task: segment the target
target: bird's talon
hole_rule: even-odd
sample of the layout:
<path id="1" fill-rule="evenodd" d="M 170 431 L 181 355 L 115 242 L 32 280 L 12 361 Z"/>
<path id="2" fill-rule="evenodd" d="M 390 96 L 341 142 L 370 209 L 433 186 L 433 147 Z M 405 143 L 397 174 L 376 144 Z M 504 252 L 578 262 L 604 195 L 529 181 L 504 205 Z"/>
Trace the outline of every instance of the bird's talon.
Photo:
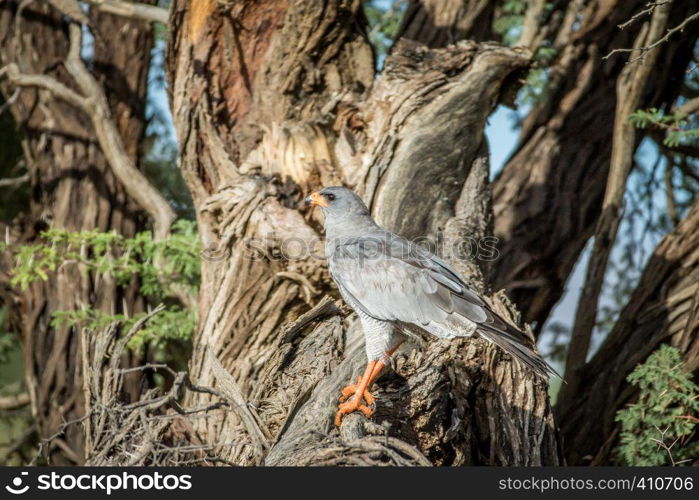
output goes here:
<path id="1" fill-rule="evenodd" d="M 363 398 L 361 398 L 356 395 L 345 402 L 340 404 L 335 419 L 335 425 L 339 427 L 341 424 L 342 416 L 352 413 L 359 410 L 365 417 L 370 418 L 374 412 L 366 405 L 362 404 L 362 400 L 366 400 L 367 404 L 371 405 L 376 399 L 366 391 Z M 368 395 L 371 402 L 365 397 Z"/>
<path id="2" fill-rule="evenodd" d="M 362 413 L 363 413 L 366 418 L 370 418 L 373 414 L 373 410 L 364 405 L 360 405 L 357 409 Z"/>

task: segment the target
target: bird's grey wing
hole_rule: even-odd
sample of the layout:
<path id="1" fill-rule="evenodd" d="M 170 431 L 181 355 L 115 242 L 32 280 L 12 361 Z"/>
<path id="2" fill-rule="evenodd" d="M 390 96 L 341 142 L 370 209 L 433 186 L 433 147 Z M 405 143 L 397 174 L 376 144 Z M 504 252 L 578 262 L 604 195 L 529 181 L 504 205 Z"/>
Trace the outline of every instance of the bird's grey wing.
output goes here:
<path id="1" fill-rule="evenodd" d="M 533 350 L 531 341 L 524 333 L 507 322 L 491 309 L 489 305 L 471 288 L 465 283 L 454 269 L 441 259 L 426 251 L 419 251 L 421 265 L 431 270 L 431 276 L 438 281 L 442 282 L 454 293 L 453 298 L 455 306 L 454 313 L 464 317 L 475 323 L 481 336 L 492 342 L 531 368 L 543 378 L 547 378 L 549 374 L 560 376 L 540 355 Z"/>
<path id="2" fill-rule="evenodd" d="M 342 293 L 350 298 L 351 306 L 359 308 L 365 313 L 377 319 L 427 325 L 431 322 L 441 322 L 446 320 L 456 307 L 450 289 L 439 281 L 439 277 L 435 277 L 433 271 L 418 264 L 414 257 L 407 254 L 403 255 L 372 238 L 358 238 L 338 244 L 329 260 L 330 270 Z"/>
<path id="3" fill-rule="evenodd" d="M 446 263 L 429 252 L 402 238 L 388 234 L 345 241 L 338 245 L 329 261 L 330 270 L 342 293 L 349 298 L 350 305 L 377 319 L 415 324 L 440 337 L 451 337 L 471 334 L 475 328 L 486 338 L 517 358 L 543 376 L 553 370 L 530 347 L 531 342 L 522 332 L 510 325 L 493 311 L 483 299 Z"/>

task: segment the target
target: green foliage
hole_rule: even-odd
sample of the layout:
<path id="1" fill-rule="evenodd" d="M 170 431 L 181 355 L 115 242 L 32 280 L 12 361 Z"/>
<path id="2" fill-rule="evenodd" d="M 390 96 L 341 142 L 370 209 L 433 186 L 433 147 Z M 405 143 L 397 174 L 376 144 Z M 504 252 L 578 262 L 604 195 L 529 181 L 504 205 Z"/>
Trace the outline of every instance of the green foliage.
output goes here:
<path id="1" fill-rule="evenodd" d="M 193 311 L 177 306 L 170 306 L 149 319 L 129 341 L 127 345 L 130 349 L 140 351 L 146 346 L 156 349 L 164 349 L 170 341 L 186 341 L 190 340 L 196 325 L 196 318 Z M 76 325 L 93 330 L 103 329 L 115 321 L 122 322 L 124 331 L 128 331 L 139 320 L 146 316 L 147 312 L 138 313 L 130 317 L 120 314 L 112 315 L 90 308 L 85 308 L 80 310 L 68 311 L 58 311 L 53 314 L 51 326 L 56 327 L 67 325 Z"/>
<path id="2" fill-rule="evenodd" d="M 699 139 L 699 128 L 690 126 L 687 116 L 679 113 L 667 114 L 664 111 L 654 108 L 646 110 L 638 110 L 630 115 L 629 119 L 634 126 L 644 129 L 653 126 L 657 127 L 665 131 L 665 136 L 663 142 L 666 147 L 673 148 Z"/>
<path id="3" fill-rule="evenodd" d="M 170 302 L 175 289 L 194 293 L 200 283 L 199 246 L 194 221 L 179 220 L 174 224 L 172 234 L 166 240 L 155 242 L 150 231 L 139 233 L 132 238 L 127 238 L 114 232 L 85 231 L 79 232 L 51 229 L 40 234 L 43 241 L 10 249 L 13 253 L 15 265 L 13 270 L 11 284 L 24 289 L 37 280 L 47 280 L 50 273 L 69 262 L 80 264 L 86 272 L 91 271 L 103 276 L 110 276 L 121 286 L 126 286 L 137 280 L 141 293 L 147 297 L 151 303 Z M 170 304 L 165 310 L 153 317 L 129 343 L 130 348 L 139 349 L 147 344 L 153 347 L 162 347 L 170 340 L 188 340 L 195 328 L 195 312 Z M 78 325 L 92 329 L 100 329 L 115 321 L 123 322 L 126 330 L 146 313 L 138 314 L 128 317 L 121 314 L 110 314 L 96 310 L 87 305 L 78 310 L 55 311 L 52 320 L 52 326 Z"/>
<path id="4" fill-rule="evenodd" d="M 494 31 L 502 37 L 502 41 L 507 45 L 512 45 L 517 42 L 521 34 L 524 17 L 526 10 L 526 0 L 507 0 L 502 4 L 501 13 L 495 20 L 493 26 Z"/>
<path id="5" fill-rule="evenodd" d="M 363 6 L 364 12 L 367 18 L 369 26 L 369 41 L 374 48 L 376 54 L 378 66 L 381 67 L 384 59 L 390 47 L 398 32 L 402 18 L 407 6 L 407 1 L 403 0 L 393 0 L 389 2 L 379 2 L 375 0 L 363 0 Z"/>
<path id="6" fill-rule="evenodd" d="M 134 277 L 139 277 L 141 293 L 157 301 L 171 295 L 171 285 L 183 286 L 195 290 L 199 282 L 199 250 L 194 221 L 179 220 L 174 224 L 172 236 L 163 241 L 155 242 L 150 231 L 141 232 L 131 239 L 113 232 L 101 232 L 97 230 L 74 232 L 58 229 L 49 229 L 41 234 L 43 241 L 39 243 L 23 245 L 13 250 L 15 263 L 11 285 L 26 289 L 34 280 L 48 280 L 48 274 L 68 262 L 83 264 L 86 270 L 112 276 L 121 287 L 129 284 Z"/>
<path id="7" fill-rule="evenodd" d="M 621 423 L 622 427 L 619 446 L 617 450 L 618 459 L 626 465 L 643 466 L 653 466 L 666 465 L 697 457 L 699 450 L 699 443 L 689 441 L 695 430 L 699 409 L 699 387 L 692 382 L 690 375 L 683 370 L 679 350 L 667 345 L 663 345 L 642 364 L 637 366 L 627 378 L 628 382 L 641 391 L 637 402 L 617 412 L 616 421 Z"/>

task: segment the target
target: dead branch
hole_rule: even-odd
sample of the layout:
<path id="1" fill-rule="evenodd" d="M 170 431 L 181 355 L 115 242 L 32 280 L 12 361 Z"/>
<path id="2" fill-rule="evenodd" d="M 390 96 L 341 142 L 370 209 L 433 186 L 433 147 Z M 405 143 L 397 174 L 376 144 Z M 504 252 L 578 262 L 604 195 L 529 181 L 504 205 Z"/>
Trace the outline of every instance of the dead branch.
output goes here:
<path id="1" fill-rule="evenodd" d="M 138 3 L 129 3 L 117 0 L 85 0 L 89 5 L 102 12 L 129 18 L 159 23 L 167 25 L 169 16 L 169 10 L 156 6 Z"/>
<path id="2" fill-rule="evenodd" d="M 0 397 L 0 410 L 14 410 L 28 405 L 30 401 L 29 394 L 25 392 L 20 394 L 10 396 Z"/>
<path id="3" fill-rule="evenodd" d="M 19 177 L 11 178 L 0 179 L 0 187 L 12 187 L 20 185 L 29 182 L 29 174 L 25 174 Z"/>
<path id="4" fill-rule="evenodd" d="M 199 418 L 219 420 L 231 412 L 252 415 L 244 400 L 225 391 L 193 385 L 185 372 L 175 372 L 166 365 L 154 363 L 124 369 L 119 366 L 126 344 L 143 326 L 147 321 L 164 308 L 158 307 L 137 323 L 126 333 L 119 336 L 120 326 L 117 322 L 102 331 L 83 330 L 81 344 L 83 365 L 84 395 L 86 402 L 86 416 L 79 421 L 69 422 L 42 444 L 45 446 L 59 438 L 70 424 L 83 423 L 86 436 L 86 465 L 203 465 L 228 462 L 217 453 L 221 450 L 228 452 L 231 448 L 248 449 L 252 447 L 267 446 L 267 438 L 259 429 L 251 437 L 253 444 L 245 442 L 227 442 L 205 443 L 192 427 L 192 422 Z M 145 391 L 136 401 L 126 402 L 121 393 L 124 377 L 149 370 L 164 370 L 173 374 L 173 383 L 166 392 L 156 388 Z M 199 392 L 215 396 L 218 400 L 202 407 L 184 408 L 180 405 L 186 391 Z"/>
<path id="5" fill-rule="evenodd" d="M 603 59 L 607 59 L 617 53 L 625 53 L 642 52 L 639 56 L 628 61 L 628 63 L 633 63 L 643 58 L 648 52 L 664 43 L 668 41 L 672 35 L 685 29 L 691 23 L 699 18 L 699 12 L 689 16 L 676 26 L 667 30 L 664 35 L 648 45 L 628 49 L 626 48 L 617 48 L 608 53 Z M 658 10 L 665 9 L 669 10 L 673 0 L 666 0 L 668 1 L 659 2 L 650 9 L 642 12 L 645 13 L 651 11 L 655 14 Z M 634 16 L 630 21 L 619 26 L 622 28 L 627 26 L 638 17 Z"/>
<path id="6" fill-rule="evenodd" d="M 664 4 L 671 3 L 673 0 L 659 0 L 654 2 L 649 2 L 643 10 L 633 15 L 630 19 L 623 23 L 617 26 L 622 30 L 630 26 L 638 20 L 643 17 L 647 15 L 652 13 L 656 8 Z"/>

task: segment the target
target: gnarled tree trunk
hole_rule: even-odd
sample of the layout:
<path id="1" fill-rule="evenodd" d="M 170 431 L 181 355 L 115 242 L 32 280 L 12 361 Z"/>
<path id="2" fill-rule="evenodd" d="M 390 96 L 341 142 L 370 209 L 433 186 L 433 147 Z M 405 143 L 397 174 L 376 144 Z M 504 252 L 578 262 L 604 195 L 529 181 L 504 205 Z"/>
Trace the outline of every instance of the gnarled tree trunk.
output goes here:
<path id="1" fill-rule="evenodd" d="M 199 307 L 200 319 L 190 371 L 195 384 L 233 387 L 248 404 L 236 411 L 220 411 L 196 424 L 209 443 L 219 443 L 221 456 L 234 463 L 279 465 L 396 463 L 411 464 L 560 464 L 560 460 L 546 386 L 483 341 L 433 342 L 400 350 L 395 371 L 381 380 L 375 426 L 356 414 L 346 419 L 339 433 L 332 424 L 339 388 L 355 377 L 364 361 L 363 338 L 356 319 L 326 301 L 314 308 L 325 294 L 335 295 L 323 261 L 317 255 L 320 233 L 316 214 L 298 211 L 298 203 L 317 186 L 345 184 L 360 192 L 381 224 L 410 238 L 426 237 L 477 285 L 486 290 L 478 259 L 458 249 L 467 236 L 488 236 L 492 225 L 484 124 L 490 112 L 529 63 L 529 52 L 467 42 L 435 50 L 410 42 L 398 42 L 376 80 L 371 49 L 365 40 L 360 1 L 340 0 L 219 4 L 181 0 L 173 4 L 169 62 L 173 111 L 182 153 L 180 167 L 193 195 L 205 256 Z M 494 307 L 511 317 L 513 309 L 503 298 L 493 298 Z M 189 404 L 205 404 L 207 395 L 190 394 Z"/>
<path id="2" fill-rule="evenodd" d="M 30 177 L 32 199 L 20 241 L 31 241 L 48 226 L 75 231 L 97 229 L 104 231 L 113 230 L 130 237 L 143 225 L 143 217 L 115 179 L 97 142 L 88 118 L 80 111 L 43 90 L 23 89 L 10 109 L 23 135 L 23 149 Z M 65 264 L 45 282 L 36 282 L 19 297 L 27 386 L 40 439 L 54 435 L 64 424 L 84 416 L 78 329 L 66 326 L 55 327 L 50 325 L 54 311 L 76 310 L 85 305 L 110 313 L 138 312 L 144 305 L 135 287 L 121 289 L 110 279 L 99 279 L 74 264 Z M 137 163 L 141 155 L 139 146 L 145 131 L 145 99 L 152 35 L 147 23 L 94 13 L 92 28 L 96 36 L 93 55 L 93 73 L 102 80 L 112 111 L 129 154 Z M 0 66 L 15 62 L 21 71 L 29 74 L 50 75 L 72 88 L 74 84 L 63 65 L 68 52 L 67 24 L 62 14 L 45 2 L 3 2 L 0 6 Z M 51 441 L 47 458 L 51 464 L 83 463 L 83 434 L 81 426 L 66 427 L 64 436 Z M 3 81 L 2 90 L 7 97 L 10 86 Z"/>

